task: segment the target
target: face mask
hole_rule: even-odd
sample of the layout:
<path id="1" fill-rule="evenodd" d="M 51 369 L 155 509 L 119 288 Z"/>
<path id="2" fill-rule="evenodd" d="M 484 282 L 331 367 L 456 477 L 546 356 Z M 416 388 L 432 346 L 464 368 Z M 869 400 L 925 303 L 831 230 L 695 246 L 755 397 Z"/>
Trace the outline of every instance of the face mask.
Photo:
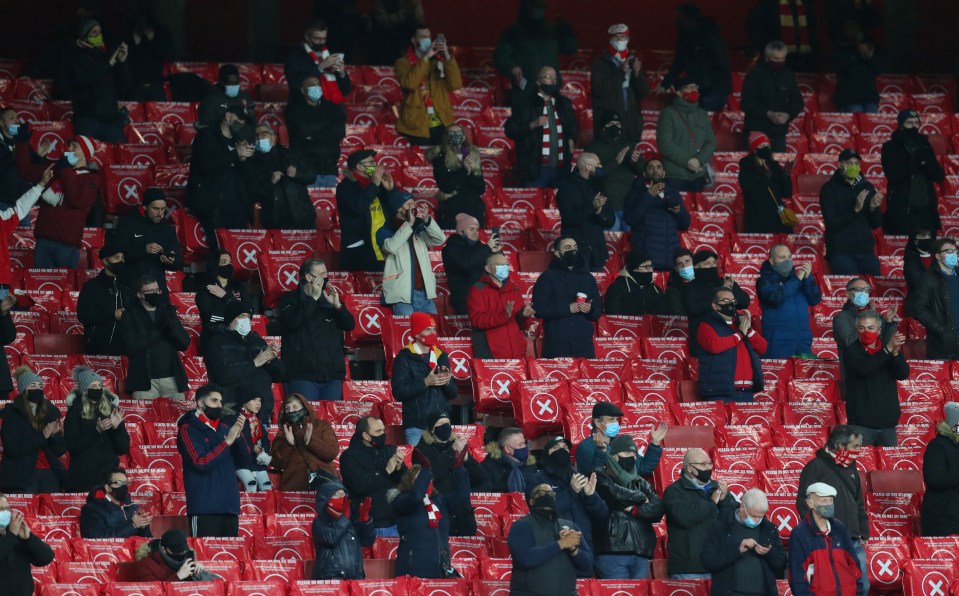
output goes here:
<path id="1" fill-rule="evenodd" d="M 633 275 L 637 282 L 642 286 L 651 285 L 653 277 L 653 272 L 634 272 Z"/>
<path id="2" fill-rule="evenodd" d="M 855 164 L 851 164 L 844 167 L 843 171 L 845 177 L 849 180 L 855 180 L 859 176 L 860 172 L 860 166 Z"/>
<path id="3" fill-rule="evenodd" d="M 346 498 L 344 495 L 340 497 L 331 497 L 327 502 L 326 508 L 331 511 L 337 512 L 341 512 L 343 508 L 344 502 Z"/>
<path id="4" fill-rule="evenodd" d="M 427 346 L 434 347 L 437 343 L 437 335 L 434 333 L 425 334 L 421 335 L 419 341 L 423 344 Z"/>
<path id="5" fill-rule="evenodd" d="M 216 271 L 217 276 L 222 277 L 228 279 L 232 277 L 234 269 L 232 264 L 227 264 L 225 265 L 218 265 Z"/>
<path id="6" fill-rule="evenodd" d="M 240 90 L 240 85 L 225 85 L 224 87 L 226 96 L 232 98 L 237 97 Z"/>
<path id="7" fill-rule="evenodd" d="M 121 261 L 116 263 L 108 263 L 104 262 L 104 266 L 115 276 L 122 276 L 125 270 L 125 263 Z"/>
<path id="8" fill-rule="evenodd" d="M 311 86 L 307 88 L 307 96 L 309 100 L 315 102 L 319 101 L 322 97 L 322 90 L 320 86 Z"/>
<path id="9" fill-rule="evenodd" d="M 526 462 L 528 458 L 529 452 L 529 447 L 522 447 L 524 448 L 514 449 L 513 456 L 516 459 L 521 462 Z"/>
<path id="10" fill-rule="evenodd" d="M 155 308 L 159 306 L 162 302 L 163 297 L 161 293 L 153 293 L 151 294 L 144 294 L 143 300 L 150 306 Z"/>
<path id="11" fill-rule="evenodd" d="M 493 277 L 499 281 L 504 282 L 508 277 L 510 273 L 509 265 L 505 264 L 496 265 Z"/>
<path id="12" fill-rule="evenodd" d="M 790 275 L 793 269 L 793 262 L 791 259 L 787 259 L 774 265 L 773 264 L 773 269 L 778 273 L 784 277 Z"/>
<path id="13" fill-rule="evenodd" d="M 79 159 L 75 153 L 71 151 L 66 151 L 68 152 L 64 152 L 64 157 L 68 163 L 71 167 L 77 165 Z"/>
<path id="14" fill-rule="evenodd" d="M 433 433 L 436 438 L 442 442 L 447 442 L 452 435 L 452 427 L 449 423 L 433 428 Z"/>
<path id="15" fill-rule="evenodd" d="M 569 467 L 571 458 L 569 451 L 564 449 L 560 449 L 550 454 L 547 455 L 551 463 L 556 467 L 560 469 L 565 469 Z"/>
<path id="16" fill-rule="evenodd" d="M 91 36 L 87 37 L 87 42 L 94 47 L 98 48 L 102 47 L 104 43 L 104 39 L 102 33 L 101 35 Z"/>
<path id="17" fill-rule="evenodd" d="M 780 62 L 766 61 L 767 64 L 770 70 L 776 73 L 780 72 L 784 70 L 786 66 L 786 62 Z"/>
<path id="18" fill-rule="evenodd" d="M 920 134 L 918 128 L 902 128 L 902 133 L 908 136 L 912 137 L 916 137 Z"/>
<path id="19" fill-rule="evenodd" d="M 866 346 L 872 346 L 876 341 L 879 337 L 880 333 L 877 331 L 860 331 L 859 334 L 860 341 Z"/>
<path id="20" fill-rule="evenodd" d="M 373 447 L 378 448 L 383 448 L 386 444 L 386 438 L 385 433 L 377 436 L 371 436 L 370 441 Z"/>
<path id="21" fill-rule="evenodd" d="M 944 259 L 944 263 L 946 267 L 953 269 L 959 264 L 959 255 L 955 254 L 947 254 Z"/>
<path id="22" fill-rule="evenodd" d="M 458 146 L 462 145 L 465 140 L 465 134 L 461 132 L 452 132 L 448 134 L 448 141 L 450 145 L 454 146 Z"/>
<path id="23" fill-rule="evenodd" d="M 759 526 L 762 522 L 762 518 L 755 520 L 747 516 L 744 520 L 742 520 L 743 524 L 748 528 L 755 528 Z"/>
<path id="24" fill-rule="evenodd" d="M 540 89 L 545 95 L 552 96 L 556 95 L 558 91 L 558 84 L 540 84 Z"/>
<path id="25" fill-rule="evenodd" d="M 763 146 L 756 149 L 755 154 L 759 158 L 767 161 L 773 158 L 773 152 L 770 146 Z"/>
<path id="26" fill-rule="evenodd" d="M 250 333 L 251 329 L 251 322 L 248 317 L 239 319 L 236 323 L 235 330 L 238 334 L 244 337 Z"/>
<path id="27" fill-rule="evenodd" d="M 6 528 L 10 525 L 11 519 L 11 511 L 6 510 L 4 511 L 0 511 L 0 527 Z"/>
<path id="28" fill-rule="evenodd" d="M 609 126 L 604 129 L 606 137 L 611 140 L 617 140 L 621 137 L 622 131 L 621 126 Z"/>
<path id="29" fill-rule="evenodd" d="M 271 150 L 272 146 L 270 139 L 257 139 L 256 149 L 262 153 L 267 153 Z"/>
<path id="30" fill-rule="evenodd" d="M 7 128 L 8 132 L 11 136 L 15 136 L 19 133 L 20 125 L 18 124 L 10 124 Z"/>
<path id="31" fill-rule="evenodd" d="M 695 477 L 700 483 L 704 484 L 708 483 L 711 479 L 712 473 L 712 469 L 702 470 L 696 469 Z"/>
<path id="32" fill-rule="evenodd" d="M 432 45 L 432 40 L 429 38 L 423 38 L 418 41 L 418 48 L 420 53 L 424 54 L 428 52 Z"/>
<path id="33" fill-rule="evenodd" d="M 210 420 L 215 421 L 220 419 L 222 412 L 222 407 L 213 407 L 205 406 L 203 410 L 204 415 Z"/>
<path id="34" fill-rule="evenodd" d="M 620 426 L 619 422 L 611 422 L 606 425 L 606 427 L 604 431 L 604 435 L 609 438 L 615 438 L 619 434 L 620 430 Z"/>
<path id="35" fill-rule="evenodd" d="M 242 133 L 245 127 L 245 124 L 239 121 L 233 121 L 229 126 L 230 130 L 233 135 L 238 135 Z"/>
<path id="36" fill-rule="evenodd" d="M 603 167 L 595 168 L 591 176 L 592 179 L 602 179 L 606 177 L 606 172 Z"/>
<path id="37" fill-rule="evenodd" d="M 625 471 L 628 472 L 635 470 L 636 461 L 636 457 L 620 457 L 618 461 L 619 466 Z"/>
<path id="38" fill-rule="evenodd" d="M 679 269 L 678 273 L 683 280 L 688 281 L 692 281 L 695 277 L 695 272 L 694 267 L 690 266 L 686 266 Z"/>
<path id="39" fill-rule="evenodd" d="M 555 510 L 556 504 L 556 498 L 554 494 L 544 493 L 535 498 L 532 502 L 533 507 L 537 509 L 546 509 Z"/>
<path id="40" fill-rule="evenodd" d="M 568 267 L 579 267 L 582 263 L 582 258 L 578 250 L 569 250 L 561 255 L 561 259 L 564 265 Z"/>
<path id="41" fill-rule="evenodd" d="M 735 302 L 730 303 L 718 304 L 719 308 L 718 312 L 722 315 L 727 317 L 731 317 L 735 316 L 737 310 L 737 306 Z"/>
<path id="42" fill-rule="evenodd" d="M 718 271 L 718 267 L 705 267 L 700 269 L 699 270 L 698 276 L 701 280 L 708 281 L 717 281 L 719 278 Z"/>
<path id="43" fill-rule="evenodd" d="M 934 243 L 934 239 L 930 238 L 925 239 L 916 239 L 916 248 L 921 252 L 926 254 L 931 253 L 932 248 Z"/>
<path id="44" fill-rule="evenodd" d="M 103 393 L 103 389 L 87 389 L 87 395 L 88 399 L 95 402 L 99 401 L 102 397 Z"/>
<path id="45" fill-rule="evenodd" d="M 621 52 L 626 50 L 628 46 L 628 40 L 618 40 L 610 42 L 612 46 L 617 52 Z"/>
<path id="46" fill-rule="evenodd" d="M 853 297 L 852 301 L 855 306 L 859 308 L 865 308 L 869 303 L 870 297 L 868 292 L 859 291 L 853 293 Z"/>
<path id="47" fill-rule="evenodd" d="M 111 493 L 114 499 L 120 502 L 124 502 L 127 498 L 129 490 L 129 486 L 122 486 L 120 487 L 111 487 Z"/>
<path id="48" fill-rule="evenodd" d="M 42 389 L 31 389 L 26 391 L 26 396 L 28 400 L 33 403 L 40 403 L 44 396 Z"/>
<path id="49" fill-rule="evenodd" d="M 307 413 L 305 409 L 302 409 L 297 411 L 284 413 L 285 420 L 291 424 L 296 425 L 300 424 L 306 416 Z"/>
<path id="50" fill-rule="evenodd" d="M 700 93 L 697 89 L 696 91 L 687 91 L 681 93 L 681 98 L 687 102 L 694 104 L 698 104 L 700 97 Z"/>
<path id="51" fill-rule="evenodd" d="M 829 505 L 824 505 L 816 506 L 815 510 L 820 516 L 824 518 L 829 519 L 833 518 L 835 513 L 835 507 L 834 503 Z"/>

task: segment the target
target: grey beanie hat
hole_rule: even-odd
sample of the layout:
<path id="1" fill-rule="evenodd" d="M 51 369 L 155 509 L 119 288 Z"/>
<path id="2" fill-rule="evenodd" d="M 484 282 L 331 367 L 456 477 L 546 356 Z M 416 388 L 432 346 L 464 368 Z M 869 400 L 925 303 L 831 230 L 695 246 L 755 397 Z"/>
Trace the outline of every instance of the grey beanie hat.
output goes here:
<path id="1" fill-rule="evenodd" d="M 80 22 L 77 29 L 78 39 L 82 40 L 86 39 L 92 29 L 96 26 L 100 24 L 98 20 L 92 18 L 88 18 Z"/>
<path id="2" fill-rule="evenodd" d="M 953 428 L 959 425 L 959 402 L 953 402 L 955 401 L 946 403 L 944 407 L 945 419 L 946 422 L 949 427 Z"/>
<path id="3" fill-rule="evenodd" d="M 89 367 L 85 366 L 77 366 L 72 373 L 73 378 L 75 381 L 77 389 L 80 395 L 85 395 L 90 384 L 98 381 L 102 383 L 103 382 L 103 378 Z"/>
<path id="4" fill-rule="evenodd" d="M 33 371 L 28 368 L 23 371 L 16 377 L 18 393 L 23 393 L 29 385 L 36 382 L 43 384 L 43 379 Z"/>

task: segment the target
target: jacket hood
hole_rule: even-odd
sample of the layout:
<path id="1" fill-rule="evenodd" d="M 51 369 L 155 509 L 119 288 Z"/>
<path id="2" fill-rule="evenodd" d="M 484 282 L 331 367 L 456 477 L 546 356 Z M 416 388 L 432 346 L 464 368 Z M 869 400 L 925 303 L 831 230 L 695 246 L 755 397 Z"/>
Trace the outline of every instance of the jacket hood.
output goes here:
<path id="1" fill-rule="evenodd" d="M 340 490 L 346 490 L 344 486 L 335 482 L 328 482 L 317 488 L 316 501 L 317 510 L 321 512 L 325 509 L 327 503 L 334 493 Z"/>
<path id="2" fill-rule="evenodd" d="M 959 444 L 959 434 L 944 421 L 940 421 L 936 428 L 937 434 L 951 440 L 955 443 Z"/>
<path id="3" fill-rule="evenodd" d="M 488 457 L 494 460 L 499 461 L 503 460 L 504 454 L 497 441 L 491 441 L 484 446 L 484 447 Z M 524 465 L 525 466 L 535 466 L 537 463 L 535 456 L 530 453 Z"/>
<path id="4" fill-rule="evenodd" d="M 66 403 L 67 407 L 71 407 L 80 397 L 77 388 L 73 388 L 66 397 Z M 106 396 L 109 397 L 114 407 L 119 407 L 119 397 L 104 386 L 103 390 Z"/>
<path id="5" fill-rule="evenodd" d="M 424 431 L 421 437 L 421 441 L 428 445 L 433 445 L 439 443 L 432 433 L 427 431 Z M 455 442 L 458 436 L 455 432 L 451 436 L 449 442 L 450 447 Z"/>

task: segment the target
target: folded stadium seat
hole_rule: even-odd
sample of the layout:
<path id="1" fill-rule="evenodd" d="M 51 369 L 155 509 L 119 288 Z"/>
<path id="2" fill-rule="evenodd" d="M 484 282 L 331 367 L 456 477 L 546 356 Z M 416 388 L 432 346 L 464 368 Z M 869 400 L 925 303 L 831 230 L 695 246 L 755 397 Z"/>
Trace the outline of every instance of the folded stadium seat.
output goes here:
<path id="1" fill-rule="evenodd" d="M 347 124 L 377 126 L 381 124 L 390 124 L 396 122 L 396 116 L 390 106 L 355 104 L 347 104 Z M 390 144 L 381 139 L 379 142 L 383 144 Z"/>
<path id="2" fill-rule="evenodd" d="M 665 447 L 678 448 L 685 448 L 685 449 L 697 447 L 703 449 L 710 450 L 716 447 L 715 439 L 713 428 L 701 426 L 685 426 L 677 425 L 671 427 L 663 443 Z"/>
<path id="3" fill-rule="evenodd" d="M 85 342 L 83 336 L 79 334 L 69 334 L 45 333 L 34 336 L 34 349 L 36 354 L 81 354 L 85 352 Z"/>
<path id="4" fill-rule="evenodd" d="M 905 493 L 914 494 L 924 492 L 924 485 L 921 472 L 917 470 L 908 470 L 901 469 L 897 470 L 876 470 L 869 472 L 868 479 L 869 490 L 874 493 Z"/>
<path id="5" fill-rule="evenodd" d="M 519 265 L 519 270 L 524 272 L 541 273 L 547 269 L 552 259 L 552 254 L 544 251 L 520 251 L 518 255 Z"/>
<path id="6" fill-rule="evenodd" d="M 716 143 L 717 151 L 728 152 L 739 152 L 744 151 L 747 147 L 746 140 L 742 132 L 736 132 L 719 130 L 715 132 Z"/>

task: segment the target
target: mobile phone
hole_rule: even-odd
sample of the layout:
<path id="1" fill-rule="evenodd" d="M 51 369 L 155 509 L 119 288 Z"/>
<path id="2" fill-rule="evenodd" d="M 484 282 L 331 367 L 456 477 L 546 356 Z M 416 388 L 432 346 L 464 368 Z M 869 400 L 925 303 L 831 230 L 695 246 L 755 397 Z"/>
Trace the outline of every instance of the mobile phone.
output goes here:
<path id="1" fill-rule="evenodd" d="M 500 234 L 500 227 L 496 226 L 498 227 L 494 227 L 491 229 L 492 233 L 493 236 L 497 236 L 497 238 Z"/>
<path id="2" fill-rule="evenodd" d="M 329 281 L 329 277 L 325 278 L 324 277 L 323 283 L 321 289 L 321 293 L 326 293 Z"/>
<path id="3" fill-rule="evenodd" d="M 440 32 L 437 36 L 436 40 L 438 43 L 442 43 L 445 44 L 446 42 L 445 34 L 441 33 Z"/>

